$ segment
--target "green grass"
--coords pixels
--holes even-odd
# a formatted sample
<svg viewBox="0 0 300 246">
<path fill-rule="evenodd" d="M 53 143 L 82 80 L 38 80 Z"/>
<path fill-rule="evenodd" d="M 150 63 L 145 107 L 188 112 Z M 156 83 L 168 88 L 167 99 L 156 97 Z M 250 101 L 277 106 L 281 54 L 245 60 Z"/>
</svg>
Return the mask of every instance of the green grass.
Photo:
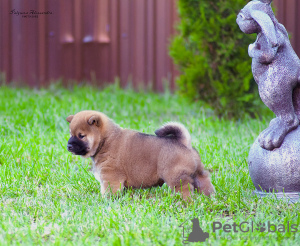
<svg viewBox="0 0 300 246">
<path fill-rule="evenodd" d="M 282 232 L 225 232 L 221 230 L 213 233 L 212 226 L 213 222 L 230 223 L 228 224 L 245 222 L 283 224 L 289 222 L 299 225 L 299 204 L 290 204 L 270 198 L 258 199 L 251 194 L 254 188 L 249 175 L 247 165 L 247 158 L 250 147 L 259 133 L 267 126 L 271 116 L 264 117 L 260 120 L 246 118 L 236 122 L 216 119 L 210 110 L 203 108 L 199 103 L 191 104 L 179 97 L 168 93 L 159 95 L 152 93 L 136 93 L 131 90 L 124 91 L 115 86 L 111 86 L 101 91 L 87 86 L 64 89 L 54 84 L 48 89 L 36 90 L 11 88 L 6 86 L 0 86 L 0 245 L 162 245 L 182 245 L 182 230 L 180 226 L 186 219 L 185 230 L 187 236 L 191 228 L 190 218 L 199 218 L 201 228 L 210 234 L 205 243 L 190 243 L 190 245 L 297 245 L 300 239 L 300 233 Z M 142 190 L 127 190 L 119 197 L 101 197 L 100 186 L 90 171 L 91 160 L 72 155 L 65 149 L 69 135 L 68 124 L 65 119 L 69 115 L 85 109 L 101 110 L 122 127 L 133 129 L 152 134 L 159 126 L 168 121 L 179 121 L 185 125 L 191 133 L 193 146 L 199 151 L 205 165 L 211 172 L 212 181 L 217 191 L 215 197 L 209 198 L 198 194 L 192 203 L 184 203 L 178 194 L 173 194 L 167 186 Z"/>
</svg>

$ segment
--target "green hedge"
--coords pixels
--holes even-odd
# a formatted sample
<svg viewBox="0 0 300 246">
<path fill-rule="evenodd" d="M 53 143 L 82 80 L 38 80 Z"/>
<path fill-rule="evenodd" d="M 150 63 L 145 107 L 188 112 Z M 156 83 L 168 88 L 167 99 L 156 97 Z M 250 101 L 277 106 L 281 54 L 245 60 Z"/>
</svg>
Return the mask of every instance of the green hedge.
<svg viewBox="0 0 300 246">
<path fill-rule="evenodd" d="M 178 5 L 180 20 L 178 28 L 178 34 L 172 41 L 170 49 L 170 54 L 179 68 L 181 74 L 177 81 L 179 86 L 180 93 L 194 100 L 202 100 L 212 107 L 219 116 L 239 117 L 246 112 L 255 115 L 258 109 L 262 105 L 259 98 L 256 85 L 251 72 L 251 59 L 248 55 L 248 45 L 255 41 L 255 35 L 247 35 L 241 32 L 236 22 L 236 17 L 240 9 L 244 7 L 248 1 L 242 0 L 179 0 Z"/>
</svg>

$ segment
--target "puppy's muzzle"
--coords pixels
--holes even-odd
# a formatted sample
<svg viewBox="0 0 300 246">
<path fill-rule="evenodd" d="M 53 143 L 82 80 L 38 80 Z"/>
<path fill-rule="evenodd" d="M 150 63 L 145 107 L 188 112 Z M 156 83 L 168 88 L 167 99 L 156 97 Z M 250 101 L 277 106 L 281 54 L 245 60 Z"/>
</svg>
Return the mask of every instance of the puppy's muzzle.
<svg viewBox="0 0 300 246">
<path fill-rule="evenodd" d="M 76 137 L 72 136 L 69 140 L 67 145 L 67 149 L 70 153 L 71 152 L 76 155 L 86 155 L 88 152 L 87 144 L 81 140 Z"/>
</svg>

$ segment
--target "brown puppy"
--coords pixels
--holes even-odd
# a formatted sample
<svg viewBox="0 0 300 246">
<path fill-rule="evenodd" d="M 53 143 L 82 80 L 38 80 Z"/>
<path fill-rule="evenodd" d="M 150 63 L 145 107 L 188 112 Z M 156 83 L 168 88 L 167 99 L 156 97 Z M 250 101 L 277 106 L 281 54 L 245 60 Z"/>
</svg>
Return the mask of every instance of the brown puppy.
<svg viewBox="0 0 300 246">
<path fill-rule="evenodd" d="M 92 158 L 93 162 L 93 172 L 96 179 L 100 181 L 102 194 L 110 190 L 115 193 L 125 187 L 144 188 L 160 185 L 166 183 L 169 187 L 174 188 L 176 192 L 181 191 L 184 199 L 188 198 L 196 189 L 208 196 L 215 191 L 208 174 L 205 170 L 198 153 L 191 145 L 191 138 L 186 128 L 181 123 L 169 123 L 155 131 L 156 135 L 150 135 L 127 129 L 123 129 L 117 125 L 104 114 L 96 111 L 82 111 L 76 114 L 68 116 L 67 120 L 70 124 L 70 132 L 71 136 L 68 142 L 67 150 L 74 154 Z"/>
</svg>

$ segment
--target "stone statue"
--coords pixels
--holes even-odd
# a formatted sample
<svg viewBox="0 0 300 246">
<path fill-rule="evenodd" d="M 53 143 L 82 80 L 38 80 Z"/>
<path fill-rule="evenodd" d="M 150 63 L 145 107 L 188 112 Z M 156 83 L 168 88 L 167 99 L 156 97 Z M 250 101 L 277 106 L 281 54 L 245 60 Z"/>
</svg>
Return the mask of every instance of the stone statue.
<svg viewBox="0 0 300 246">
<path fill-rule="evenodd" d="M 286 135 L 291 131 L 298 127 L 300 118 L 300 61 L 293 49 L 290 43 L 287 31 L 284 26 L 277 21 L 270 5 L 273 0 L 253 0 L 246 5 L 239 13 L 237 19 L 237 23 L 242 31 L 247 34 L 257 33 L 257 38 L 255 42 L 249 45 L 248 53 L 252 60 L 252 72 L 259 89 L 259 93 L 262 100 L 275 114 L 276 118 L 271 121 L 269 127 L 261 133 L 258 140 L 261 147 L 268 150 L 280 147 Z"/>
<path fill-rule="evenodd" d="M 290 43 L 287 31 L 283 25 L 279 23 L 275 17 L 271 7 L 272 0 L 252 0 L 241 10 L 237 17 L 237 23 L 242 31 L 247 34 L 257 33 L 257 38 L 254 43 L 249 45 L 248 51 L 249 55 L 252 59 L 252 72 L 255 80 L 258 85 L 260 97 L 265 104 L 275 113 L 276 117 L 270 122 L 269 127 L 260 134 L 254 143 L 250 150 L 248 160 L 249 172 L 254 185 L 256 189 L 255 193 L 261 196 L 265 196 L 271 192 L 278 198 L 282 198 L 286 199 L 290 202 L 298 202 L 300 197 L 300 127 L 298 127 L 300 118 L 300 61 L 293 49 Z"/>
</svg>

